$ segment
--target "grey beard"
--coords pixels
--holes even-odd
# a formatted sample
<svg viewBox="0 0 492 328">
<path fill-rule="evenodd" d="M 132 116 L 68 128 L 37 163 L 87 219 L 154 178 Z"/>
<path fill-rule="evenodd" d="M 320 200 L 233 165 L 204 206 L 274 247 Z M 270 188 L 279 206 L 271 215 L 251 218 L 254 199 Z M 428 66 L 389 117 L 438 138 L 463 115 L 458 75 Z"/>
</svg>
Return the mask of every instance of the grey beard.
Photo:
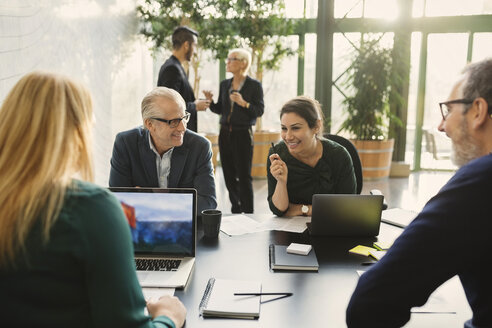
<svg viewBox="0 0 492 328">
<path fill-rule="evenodd" d="M 452 142 L 452 150 L 451 159 L 453 163 L 459 167 L 461 167 L 465 165 L 474 159 L 480 157 L 480 152 L 479 148 L 473 141 L 469 134 L 465 132 L 462 139 L 457 143 Z M 467 131 L 463 129 L 462 131 Z"/>
</svg>

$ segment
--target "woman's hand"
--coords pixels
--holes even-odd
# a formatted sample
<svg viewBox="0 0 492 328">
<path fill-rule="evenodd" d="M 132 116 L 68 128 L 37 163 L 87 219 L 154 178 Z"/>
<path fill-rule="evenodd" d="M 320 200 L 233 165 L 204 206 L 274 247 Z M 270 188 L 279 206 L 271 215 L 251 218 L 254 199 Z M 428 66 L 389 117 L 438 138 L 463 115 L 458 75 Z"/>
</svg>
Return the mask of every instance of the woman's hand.
<svg viewBox="0 0 492 328">
<path fill-rule="evenodd" d="M 186 316 L 186 309 L 182 302 L 178 298 L 174 296 L 164 295 L 166 296 L 161 296 L 157 301 L 155 298 L 147 301 L 147 307 L 148 311 L 152 318 L 163 315 L 168 317 L 174 322 L 176 327 L 179 328 L 183 326 Z"/>
<path fill-rule="evenodd" d="M 203 93 L 207 100 L 211 103 L 213 103 L 213 93 L 209 90 L 203 90 Z"/>
<path fill-rule="evenodd" d="M 246 107 L 248 103 L 245 101 L 240 93 L 236 91 L 235 91 L 230 94 L 230 100 L 233 102 L 237 103 L 239 106 Z"/>
<path fill-rule="evenodd" d="M 271 163 L 270 170 L 270 172 L 275 179 L 276 179 L 278 183 L 281 183 L 285 185 L 287 184 L 288 173 L 288 169 L 286 163 L 281 159 L 279 155 L 275 153 L 269 156 L 269 159 Z"/>
</svg>

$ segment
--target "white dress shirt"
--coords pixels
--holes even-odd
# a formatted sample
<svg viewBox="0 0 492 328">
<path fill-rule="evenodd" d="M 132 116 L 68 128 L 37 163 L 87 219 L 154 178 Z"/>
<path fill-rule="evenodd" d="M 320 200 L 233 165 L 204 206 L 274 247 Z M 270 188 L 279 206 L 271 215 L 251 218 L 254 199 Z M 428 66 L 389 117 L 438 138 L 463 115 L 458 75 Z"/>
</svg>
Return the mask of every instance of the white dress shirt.
<svg viewBox="0 0 492 328">
<path fill-rule="evenodd" d="M 160 188 L 168 188 L 168 180 L 170 171 L 171 163 L 171 158 L 174 147 L 170 149 L 166 152 L 161 157 L 153 144 L 151 137 L 149 132 L 149 143 L 151 150 L 155 153 L 156 157 L 156 162 L 157 174 Z"/>
</svg>

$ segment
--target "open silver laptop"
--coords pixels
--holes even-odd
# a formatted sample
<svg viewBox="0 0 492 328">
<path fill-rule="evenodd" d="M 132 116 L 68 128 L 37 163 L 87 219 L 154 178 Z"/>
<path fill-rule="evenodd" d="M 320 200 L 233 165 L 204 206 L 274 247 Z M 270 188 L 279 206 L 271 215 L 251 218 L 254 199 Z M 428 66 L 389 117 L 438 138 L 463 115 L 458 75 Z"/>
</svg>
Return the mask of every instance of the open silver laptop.
<svg viewBox="0 0 492 328">
<path fill-rule="evenodd" d="M 130 226 L 134 247 L 138 278 L 142 287 L 171 287 L 180 288 L 185 286 L 189 278 L 195 262 L 196 238 L 196 217 L 197 195 L 195 189 L 128 188 L 111 187 L 109 188 L 120 202 Z"/>
<path fill-rule="evenodd" d="M 349 237 L 370 237 L 377 236 L 379 233 L 383 201 L 383 195 L 334 194 L 314 194 L 312 200 L 312 217 L 311 222 L 308 228 L 311 235 Z"/>
</svg>

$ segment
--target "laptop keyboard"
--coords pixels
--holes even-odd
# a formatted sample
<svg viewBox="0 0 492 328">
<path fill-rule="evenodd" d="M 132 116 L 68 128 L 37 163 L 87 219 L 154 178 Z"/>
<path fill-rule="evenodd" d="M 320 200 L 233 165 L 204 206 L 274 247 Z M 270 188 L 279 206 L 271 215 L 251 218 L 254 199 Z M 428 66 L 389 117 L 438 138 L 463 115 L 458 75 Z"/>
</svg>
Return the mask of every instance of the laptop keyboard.
<svg viewBox="0 0 492 328">
<path fill-rule="evenodd" d="M 135 259 L 136 265 L 136 269 L 139 271 L 176 271 L 180 264 L 182 260 L 162 259 Z"/>
</svg>

